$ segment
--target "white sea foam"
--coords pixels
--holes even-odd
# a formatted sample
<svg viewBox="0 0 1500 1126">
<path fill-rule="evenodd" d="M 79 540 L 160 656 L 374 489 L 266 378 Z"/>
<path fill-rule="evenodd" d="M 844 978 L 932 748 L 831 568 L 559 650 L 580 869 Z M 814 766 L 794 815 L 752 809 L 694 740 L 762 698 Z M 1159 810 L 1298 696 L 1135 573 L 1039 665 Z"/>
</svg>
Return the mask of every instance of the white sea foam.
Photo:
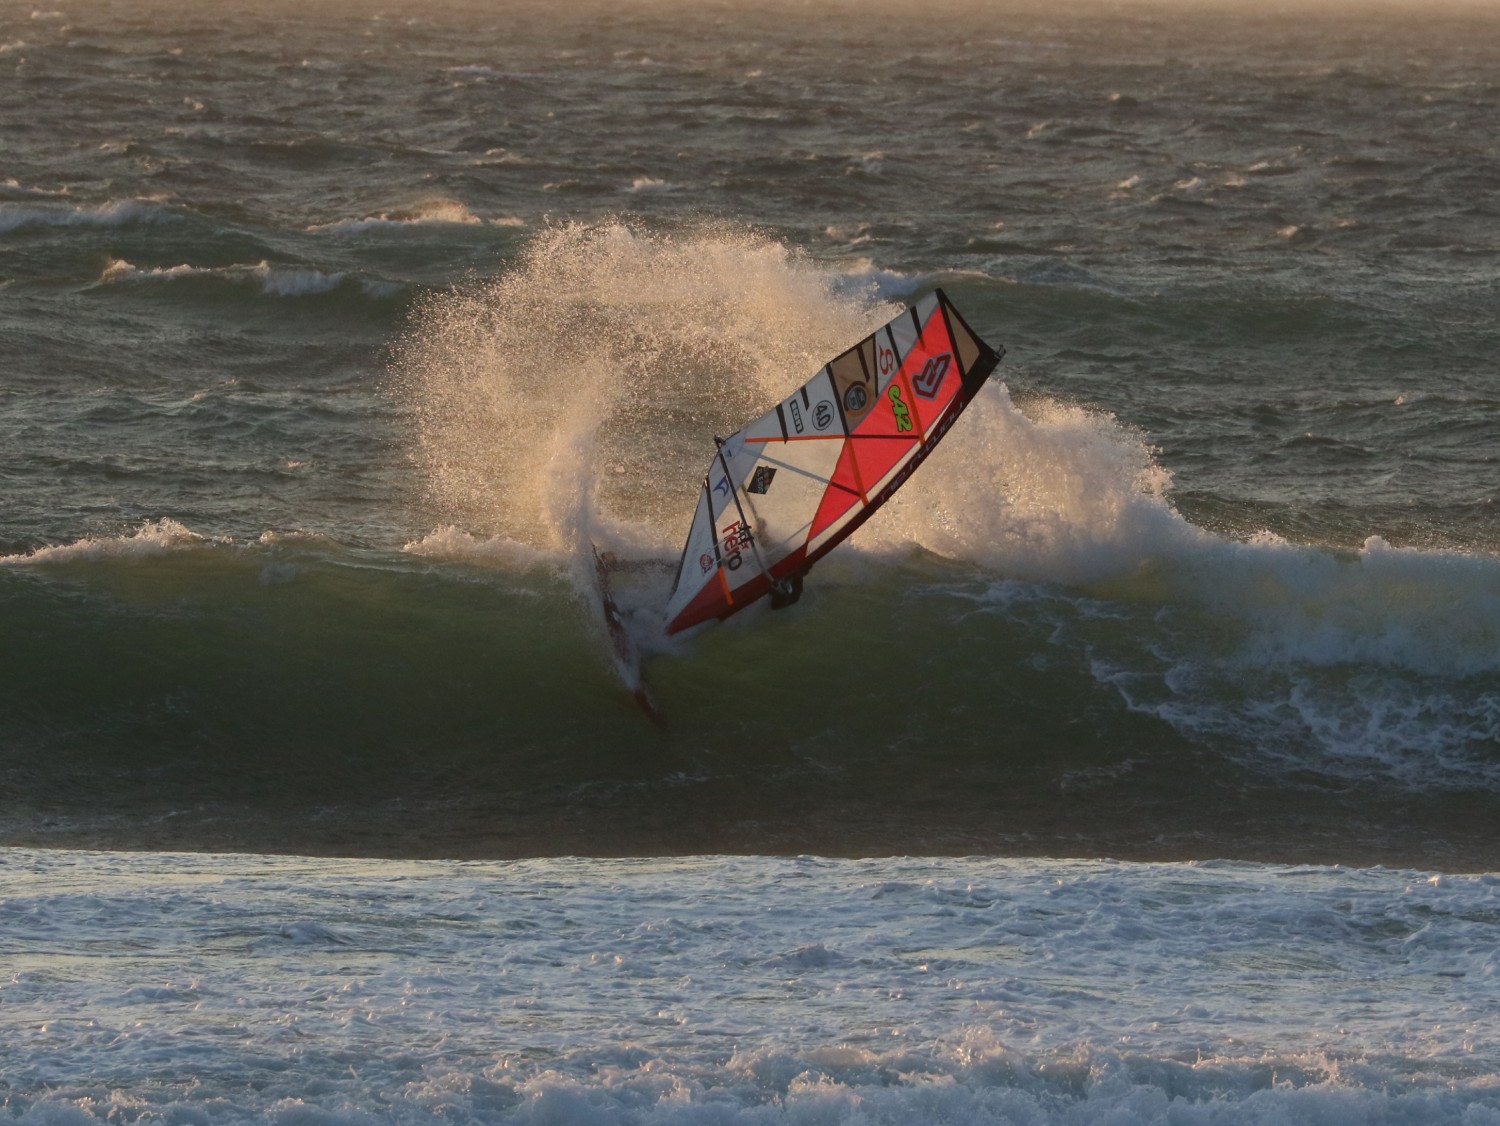
<svg viewBox="0 0 1500 1126">
<path fill-rule="evenodd" d="M 1267 1123 L 1500 1123 L 1500 958 L 1495 954 L 1500 882 L 1491 877 L 1230 864 L 1166 865 L 1011 860 L 684 858 L 651 861 L 395 862 L 0 850 L 0 926 L 9 950 L 0 1022 L 8 1046 L 6 1108 L 26 1126 L 84 1126 L 113 1121 L 341 1126 L 377 1121 L 690 1126 L 1092 1125 L 1263 1126 Z"/>
<path fill-rule="evenodd" d="M 1174 544 L 1188 549 L 1211 538 L 1180 518 L 1165 500 L 1171 475 L 1153 461 L 1148 446 L 1106 414 L 1042 399 L 1023 412 L 1014 405 L 1004 384 L 997 381 L 985 389 L 922 469 L 887 506 L 888 512 L 857 535 L 868 546 L 914 543 L 951 558 L 972 560 L 1012 578 L 1079 584 L 1127 575 Z"/>
<path fill-rule="evenodd" d="M 90 562 L 111 559 L 137 559 L 163 555 L 187 547 L 196 547 L 220 541 L 193 532 L 176 520 L 165 518 L 145 524 L 130 536 L 87 537 L 72 543 L 39 548 L 28 553 L 0 556 L 0 566 L 12 567 Z"/>
<path fill-rule="evenodd" d="M 1012 578 L 1138 592 L 1173 603 L 1190 604 L 1250 627 L 1239 654 L 1249 666 L 1371 664 L 1439 676 L 1465 676 L 1500 671 L 1500 559 L 1488 555 L 1394 547 L 1372 536 L 1358 553 L 1300 546 L 1266 534 L 1244 542 L 1223 539 L 1187 523 L 1170 504 L 1171 475 L 1156 462 L 1146 441 L 1107 414 L 1042 398 L 1017 408 L 1003 383 L 991 382 L 923 469 L 887 506 L 888 514 L 858 534 L 866 545 L 892 547 L 908 541 L 953 558 L 973 561 Z"/>
<path fill-rule="evenodd" d="M 844 298 L 865 298 L 878 303 L 906 302 L 914 297 L 929 280 L 920 276 L 880 267 L 868 258 L 860 258 L 844 264 L 842 271 L 830 278 L 830 291 Z"/>
<path fill-rule="evenodd" d="M 557 565 L 561 558 L 555 553 L 549 553 L 502 536 L 480 537 L 450 524 L 436 529 L 427 535 L 404 545 L 403 552 L 418 556 L 447 560 L 496 564 L 509 569 L 524 569 Z"/>
<path fill-rule="evenodd" d="M 669 193 L 681 190 L 678 185 L 662 179 L 646 176 L 641 176 L 634 179 L 625 191 L 633 194 L 648 193 Z"/>
</svg>

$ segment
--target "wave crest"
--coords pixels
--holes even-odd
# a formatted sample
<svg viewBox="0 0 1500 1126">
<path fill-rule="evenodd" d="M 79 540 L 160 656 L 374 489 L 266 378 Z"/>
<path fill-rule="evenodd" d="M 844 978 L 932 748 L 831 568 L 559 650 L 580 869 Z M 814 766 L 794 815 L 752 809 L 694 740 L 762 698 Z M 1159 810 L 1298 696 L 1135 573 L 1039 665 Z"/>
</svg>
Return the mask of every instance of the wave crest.
<svg viewBox="0 0 1500 1126">
<path fill-rule="evenodd" d="M 0 201 L 0 234 L 36 228 L 85 227 L 121 227 L 138 224 L 180 221 L 184 217 L 180 211 L 160 201 L 138 199 L 105 202 L 94 206 L 75 206 L 23 204 Z"/>
<path fill-rule="evenodd" d="M 268 261 L 217 267 L 200 267 L 184 263 L 169 267 L 140 267 L 121 259 L 113 259 L 106 266 L 99 279 L 100 285 L 135 284 L 203 279 L 240 284 L 252 283 L 266 296 L 279 297 L 315 296 L 334 292 L 348 285 L 355 286 L 364 296 L 377 299 L 395 296 L 405 288 L 400 283 L 364 278 L 354 278 L 344 272 L 328 272 L 312 267 L 273 265 Z"/>
<path fill-rule="evenodd" d="M 178 521 L 167 517 L 154 522 L 148 522 L 129 536 L 86 537 L 72 543 L 38 548 L 28 553 L 0 556 L 0 565 L 8 567 L 62 564 L 120 559 L 137 559 L 158 556 L 186 547 L 195 547 L 223 541 L 193 532 Z"/>
</svg>

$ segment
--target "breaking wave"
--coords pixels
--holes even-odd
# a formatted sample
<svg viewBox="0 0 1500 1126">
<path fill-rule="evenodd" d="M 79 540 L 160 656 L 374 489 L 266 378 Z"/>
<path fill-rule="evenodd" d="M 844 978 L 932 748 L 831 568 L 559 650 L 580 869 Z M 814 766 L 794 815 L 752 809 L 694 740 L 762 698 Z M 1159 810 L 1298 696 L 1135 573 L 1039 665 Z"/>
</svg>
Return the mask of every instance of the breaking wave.
<svg viewBox="0 0 1500 1126">
<path fill-rule="evenodd" d="M 0 234 L 38 228 L 61 227 L 122 227 L 138 224 L 180 221 L 186 213 L 170 205 L 152 200 L 118 200 L 91 206 L 71 206 L 44 204 L 26 204 L 0 201 Z"/>
<path fill-rule="evenodd" d="M 163 555 L 184 547 L 195 547 L 215 542 L 212 538 L 193 532 L 176 520 L 164 519 L 146 523 L 131 535 L 88 537 L 66 544 L 39 547 L 29 552 L 0 556 L 0 567 L 43 566 L 109 560 L 136 560 Z"/>
<path fill-rule="evenodd" d="M 1343 777 L 1381 777 L 1421 788 L 1500 784 L 1500 561 L 1488 555 L 1392 547 L 1374 536 L 1358 551 L 1292 544 L 1268 533 L 1236 541 L 1192 525 L 1171 504 L 1172 481 L 1144 437 L 1106 413 L 1008 389 L 1003 367 L 920 473 L 811 581 L 884 583 L 936 556 L 974 576 L 967 591 L 946 571 L 938 584 L 985 616 L 1051 626 L 1034 659 L 1062 655 L 1128 709 L 1241 762 Z M 396 365 L 399 390 L 416 408 L 418 453 L 432 509 L 480 540 L 455 542 L 452 529 L 433 544 L 459 557 L 528 549 L 567 554 L 585 522 L 597 521 L 618 546 L 667 567 L 676 559 L 712 434 L 727 434 L 810 375 L 821 361 L 893 314 L 889 279 L 820 264 L 752 231 L 718 228 L 655 234 L 617 224 L 553 227 L 536 238 L 513 272 L 422 305 Z M 950 282 L 984 335 L 1005 342 L 1003 283 Z M 644 596 L 637 627 L 660 628 Z M 932 281 L 901 279 L 910 292 Z"/>
<path fill-rule="evenodd" d="M 1004 344 L 1015 284 L 962 275 L 938 279 L 880 271 L 864 260 L 823 263 L 759 232 L 719 225 L 660 230 L 610 223 L 546 228 L 503 275 L 418 299 L 388 375 L 418 480 L 409 515 L 380 543 L 281 532 L 230 540 L 182 515 L 52 543 L 12 545 L 0 562 L 0 598 L 31 640 L 0 669 L 0 736 L 40 794 L 97 757 L 148 780 L 213 750 L 209 773 L 235 794 L 268 754 L 280 765 L 249 806 L 317 800 L 382 803 L 416 786 L 425 812 L 475 801 L 475 770 L 540 826 L 525 848 L 656 848 L 677 775 L 704 778 L 743 827 L 724 841 L 696 836 L 681 848 L 769 847 L 756 825 L 777 824 L 789 849 L 962 850 L 996 846 L 996 828 L 1125 853 L 1142 845 L 1131 809 L 1159 809 L 1179 787 L 1196 796 L 1158 817 L 1155 838 L 1199 840 L 1230 816 L 1276 820 L 1289 792 L 1355 832 L 1387 802 L 1500 794 L 1500 561 L 1490 555 L 1394 547 L 1373 536 L 1357 549 L 1291 544 L 1268 533 L 1235 539 L 1195 526 L 1174 506 L 1172 480 L 1143 436 L 1109 414 L 1025 390 L 1026 371 L 1003 366 L 937 451 L 887 507 L 812 572 L 802 602 L 784 614 L 753 606 L 726 627 L 666 643 L 659 614 L 714 436 L 735 429 L 938 280 L 985 338 Z M 591 590 L 585 537 L 602 538 L 624 561 L 616 592 L 651 666 L 668 733 L 641 723 L 613 679 Z M 229 284 L 271 297 L 353 288 L 353 275 L 269 265 L 142 268 L 117 258 L 106 270 L 108 285 Z M 560 838 L 554 811 L 574 807 L 577 792 L 605 794 L 602 839 Z M 827 786 L 854 823 L 786 812 Z M 1242 855 L 1286 835 L 1251 825 L 1218 852 Z M 487 806 L 456 832 L 467 840 L 497 815 Z M 121 807 L 150 808 L 171 798 L 142 790 Z"/>
</svg>

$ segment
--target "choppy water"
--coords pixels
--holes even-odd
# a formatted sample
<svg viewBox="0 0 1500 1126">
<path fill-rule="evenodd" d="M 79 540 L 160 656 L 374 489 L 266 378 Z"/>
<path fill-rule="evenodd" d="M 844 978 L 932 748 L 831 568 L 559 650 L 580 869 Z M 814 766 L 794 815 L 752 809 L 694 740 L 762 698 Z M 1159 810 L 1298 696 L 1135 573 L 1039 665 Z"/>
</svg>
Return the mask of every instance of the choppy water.
<svg viewBox="0 0 1500 1126">
<path fill-rule="evenodd" d="M 279 1123 L 770 1123 L 1492 1123 L 1497 1120 L 1496 879 L 1235 864 L 1157 865 L 975 859 L 863 861 L 756 858 L 635 861 L 562 860 L 464 864 L 8 851 L 0 852 L 0 943 L 11 977 L 0 985 L 0 1107 L 27 1126 L 109 1122 Z"/>
</svg>

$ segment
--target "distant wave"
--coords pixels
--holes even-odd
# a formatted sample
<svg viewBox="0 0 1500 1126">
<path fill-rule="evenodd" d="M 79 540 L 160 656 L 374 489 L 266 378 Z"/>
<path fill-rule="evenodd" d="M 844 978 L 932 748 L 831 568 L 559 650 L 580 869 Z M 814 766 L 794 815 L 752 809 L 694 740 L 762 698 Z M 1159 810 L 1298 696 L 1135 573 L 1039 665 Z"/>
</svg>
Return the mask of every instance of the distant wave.
<svg viewBox="0 0 1500 1126">
<path fill-rule="evenodd" d="M 426 202 L 409 209 L 401 209 L 369 216 L 336 220 L 306 228 L 311 232 L 346 234 L 362 233 L 374 230 L 420 226 L 455 225 L 507 227 L 525 227 L 525 221 L 515 216 L 500 216 L 486 219 L 478 215 L 462 202 L 444 199 Z"/>
<path fill-rule="evenodd" d="M 477 64 L 448 67 L 446 73 L 470 77 L 489 78 L 502 78 L 506 77 L 504 73 L 486 65 Z"/>
<path fill-rule="evenodd" d="M 139 267 L 125 260 L 115 259 L 108 263 L 99 279 L 101 284 L 132 284 L 208 278 L 240 283 L 253 282 L 269 297 L 295 297 L 329 293 L 348 285 L 356 286 L 366 297 L 388 298 L 398 295 L 405 287 L 400 283 L 375 279 L 354 277 L 344 272 L 326 272 L 315 268 L 273 265 L 266 261 L 220 267 L 200 267 L 184 264 L 168 267 Z"/>
<path fill-rule="evenodd" d="M 625 191 L 631 194 L 652 193 L 670 193 L 682 190 L 681 186 L 662 179 L 646 176 L 641 176 L 635 178 Z"/>
<path fill-rule="evenodd" d="M 136 199 L 113 201 L 93 206 L 40 205 L 0 202 L 0 233 L 36 228 L 59 227 L 121 227 L 137 224 L 180 221 L 183 217 L 182 211 L 162 202 Z"/>
<path fill-rule="evenodd" d="M 69 194 L 67 188 L 51 189 L 23 185 L 13 177 L 0 182 L 0 197 L 6 197 L 29 200 L 42 199 L 55 199 L 65 197 Z M 0 53 L 4 52 L 4 46 L 0 44 Z"/>
</svg>

